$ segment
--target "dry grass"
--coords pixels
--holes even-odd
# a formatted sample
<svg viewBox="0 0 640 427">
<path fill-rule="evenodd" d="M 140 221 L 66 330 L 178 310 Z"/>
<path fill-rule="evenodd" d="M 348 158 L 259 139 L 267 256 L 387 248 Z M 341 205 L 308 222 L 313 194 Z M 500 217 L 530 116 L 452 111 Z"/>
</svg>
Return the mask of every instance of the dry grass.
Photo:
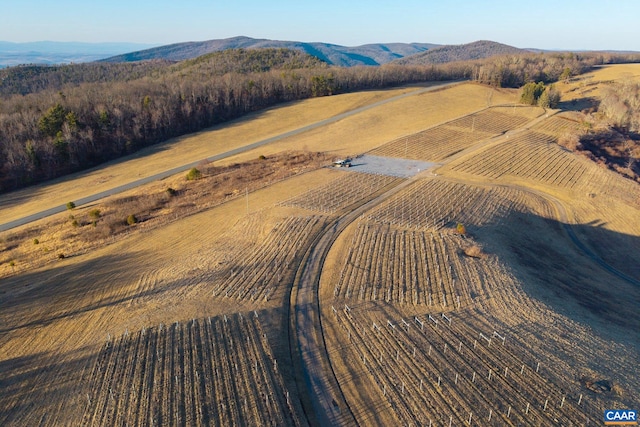
<svg viewBox="0 0 640 427">
<path fill-rule="evenodd" d="M 136 154 L 100 168 L 1 196 L 2 221 L 5 222 L 96 193 L 191 162 L 196 161 L 305 126 L 359 107 L 416 90 L 412 87 L 380 91 L 363 92 L 307 100 L 253 114 L 237 121 L 151 147 Z M 332 124 L 225 160 L 222 164 L 252 160 L 261 155 L 271 155 L 284 151 L 301 149 L 339 154 L 347 154 L 364 152 L 399 136 L 417 131 L 485 107 L 488 89 L 480 85 L 466 84 L 440 91 L 409 97 L 356 115 Z M 514 93 L 495 90 L 493 97 L 493 104 L 511 101 Z M 353 128 L 360 129 L 357 139 L 353 138 Z"/>
<path fill-rule="evenodd" d="M 264 423 L 305 424 L 300 406 L 289 408 L 283 390 L 294 390 L 287 334 L 289 289 L 305 249 L 327 221 L 344 210 L 343 187 L 335 185 L 336 208 L 322 206 L 331 198 L 331 183 L 360 181 L 342 178 L 346 172 L 322 168 L 280 180 L 276 171 L 305 172 L 307 163 L 282 157 L 275 170 L 254 159 L 295 146 L 332 153 L 356 153 L 486 107 L 487 88 L 466 84 L 438 92 L 407 98 L 229 160 L 252 160 L 244 169 L 202 164 L 203 179 L 187 182 L 183 174 L 2 235 L 0 304 L 0 374 L 5 393 L 0 394 L 0 425 L 119 423 L 150 424 L 153 420 L 234 420 L 239 424 Z M 325 338 L 333 368 L 357 420 L 364 425 L 398 425 L 433 420 L 446 425 L 450 415 L 462 426 L 471 412 L 479 424 L 491 413 L 498 419 L 509 404 L 513 423 L 549 425 L 600 421 L 603 407 L 628 406 L 640 398 L 637 333 L 637 290 L 614 277 L 580 253 L 564 233 L 549 202 L 523 190 L 492 186 L 488 174 L 460 173 L 445 165 L 437 178 L 421 178 L 350 225 L 333 245 L 323 268 L 319 292 Z M 640 239 L 638 186 L 594 165 L 585 165 L 578 186 L 553 185 L 545 174 L 523 173 L 493 180 L 551 193 L 567 206 L 578 235 L 608 262 L 636 266 Z M 115 238 L 107 238 L 89 251 L 82 237 L 133 210 L 142 221 Z M 335 113 L 389 94 L 379 92 L 336 99 Z M 454 164 L 477 161 L 505 141 L 470 147 Z M 519 167 L 550 164 L 550 151 L 530 151 Z M 47 258 L 47 263 L 10 266 L 8 253 Z M 271 366 L 258 380 L 250 363 L 236 360 L 239 353 Z M 582 378 L 608 381 L 610 391 L 592 394 Z M 551 138 L 561 132 L 564 122 L 541 123 L 540 131 Z M 482 343 L 479 333 L 491 336 L 494 331 L 506 337 L 506 345 Z M 246 329 L 238 314 L 251 315 L 256 309 L 261 323 Z M 514 92 L 495 92 L 493 102 L 514 100 Z M 462 221 L 473 238 L 456 235 L 455 224 Z M 429 297 L 444 291 L 446 295 L 438 306 L 429 305 Z M 372 322 L 384 327 L 389 320 L 397 327 L 375 333 Z M 393 290 L 384 302 L 373 285 Z M 213 397 L 228 396 L 225 405 L 209 405 Z M 246 406 L 234 390 L 250 390 Z M 33 191 L 34 204 L 51 196 Z M 440 321 L 438 328 L 428 325 L 430 313 Z M 350 305 L 351 315 L 330 308 Z M 321 188 L 319 200 L 303 200 Z M 631 303 L 614 305 L 623 293 Z M 267 298 L 251 291 L 272 289 Z M 427 333 L 418 329 L 416 317 L 423 320 Z M 531 403 L 530 418 L 524 416 L 524 404 Z M 238 136 L 243 125 L 225 131 Z M 278 395 L 271 405 L 261 398 Z M 448 327 L 441 312 L 454 320 Z M 249 202 L 241 195 L 250 186 Z M 193 387 L 201 375 L 203 388 Z M 246 123 L 256 133 L 260 126 Z M 332 98 L 319 100 L 328 107 Z M 109 387 L 119 395 L 112 400 Z"/>
<path fill-rule="evenodd" d="M 202 178 L 189 183 L 182 174 L 163 183 L 147 187 L 144 191 L 133 190 L 122 195 L 114 196 L 99 203 L 59 214 L 50 219 L 0 234 L 0 277 L 5 277 L 41 266 L 66 257 L 78 255 L 113 242 L 124 234 L 128 235 L 139 231 L 157 228 L 184 217 L 220 204 L 234 198 L 241 197 L 250 191 L 253 206 L 253 193 L 259 189 L 292 176 L 316 169 L 330 161 L 326 156 L 318 153 L 295 153 L 288 152 L 240 164 L 233 164 L 228 166 L 200 165 Z M 128 222 L 131 215 L 135 216 L 136 224 Z"/>
<path fill-rule="evenodd" d="M 620 64 L 618 65 L 610 65 L 598 67 L 594 71 L 572 78 L 569 83 L 557 83 L 556 88 L 562 93 L 562 101 L 574 101 L 578 102 L 587 99 L 595 99 L 601 95 L 601 89 L 606 82 L 625 80 L 640 80 L 640 64 Z"/>
</svg>

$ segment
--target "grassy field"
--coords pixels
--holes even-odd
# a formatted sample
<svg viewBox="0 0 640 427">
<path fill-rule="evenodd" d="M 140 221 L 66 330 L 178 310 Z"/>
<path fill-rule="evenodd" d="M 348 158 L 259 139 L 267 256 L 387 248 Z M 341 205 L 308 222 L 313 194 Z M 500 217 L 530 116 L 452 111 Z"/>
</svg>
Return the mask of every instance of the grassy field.
<svg viewBox="0 0 640 427">
<path fill-rule="evenodd" d="M 374 198 L 383 197 L 337 235 L 321 270 L 317 299 L 327 357 L 347 407 L 335 402 L 361 425 L 466 425 L 470 419 L 477 425 L 579 425 L 600 423 L 604 408 L 631 407 L 640 400 L 639 287 L 612 272 L 612 268 L 639 281 L 640 225 L 640 186 L 561 148 L 556 143 L 568 125 L 562 114 L 548 117 L 536 108 L 512 107 L 517 93 L 463 83 L 440 91 L 405 97 L 219 163 L 248 162 L 224 172 L 203 164 L 204 179 L 188 183 L 182 174 L 72 211 L 74 218 L 85 222 L 74 228 L 67 212 L 0 235 L 0 425 L 307 425 L 310 418 L 308 400 L 314 397 L 296 367 L 296 344 L 289 334 L 295 301 L 290 294 L 315 242 L 337 227 L 338 220 Z M 235 123 L 165 144 L 150 153 L 60 182 L 4 196 L 1 214 L 8 219 L 124 182 L 136 174 L 157 171 L 290 130 L 415 88 L 402 89 L 315 99 L 278 108 Z M 326 168 L 333 156 L 369 153 L 439 162 L 435 170 L 407 179 Z M 99 232 L 112 211 L 125 212 L 147 196 L 163 201 L 147 210 L 143 221 L 99 240 L 82 238 Z M 601 68 L 587 81 L 604 81 L 627 75 L 636 68 L 626 66 Z M 96 208 L 102 212 L 94 229 L 88 213 Z M 325 152 L 301 160 L 299 150 Z M 388 197 L 380 196 L 395 186 L 400 190 Z M 269 159 L 255 163 L 261 153 Z M 168 186 L 178 192 L 169 198 Z"/>
<path fill-rule="evenodd" d="M 194 162 L 258 141 L 282 134 L 363 106 L 420 89 L 415 87 L 364 92 L 311 99 L 259 112 L 228 124 L 151 147 L 132 156 L 87 172 L 8 194 L 0 196 L 1 222 L 6 222 L 122 185 L 126 183 L 189 163 Z M 488 93 L 494 92 L 492 103 L 511 102 L 516 98 L 514 93 L 495 91 L 477 85 L 467 84 L 441 91 L 409 97 L 344 119 L 336 123 L 224 160 L 221 164 L 251 159 L 288 150 L 326 151 L 338 155 L 362 152 L 402 135 L 410 134 L 451 118 L 467 114 L 486 106 Z M 359 129 L 358 138 L 353 140 L 353 128 Z"/>
</svg>

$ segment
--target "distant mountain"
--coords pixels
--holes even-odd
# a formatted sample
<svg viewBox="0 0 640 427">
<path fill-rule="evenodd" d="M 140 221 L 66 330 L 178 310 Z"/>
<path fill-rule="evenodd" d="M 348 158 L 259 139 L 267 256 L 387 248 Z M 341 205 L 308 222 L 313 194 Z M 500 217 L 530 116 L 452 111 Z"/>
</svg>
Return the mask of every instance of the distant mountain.
<svg viewBox="0 0 640 427">
<path fill-rule="evenodd" d="M 172 60 L 177 61 L 194 58 L 205 54 L 228 49 L 279 48 L 293 49 L 302 51 L 330 64 L 341 66 L 370 65 L 378 65 L 390 62 L 396 59 L 426 51 L 440 45 L 425 43 L 402 43 L 370 44 L 353 47 L 349 47 L 325 43 L 310 43 L 291 41 L 282 41 L 263 39 L 257 39 L 242 36 L 233 38 L 194 42 L 189 42 L 167 45 L 116 56 L 103 60 L 107 62 L 127 62 L 154 59 Z"/>
<path fill-rule="evenodd" d="M 507 45 L 491 41 L 482 40 L 466 44 L 458 45 L 446 45 L 442 46 L 396 60 L 394 63 L 405 65 L 417 65 L 434 64 L 468 60 L 481 59 L 499 55 L 516 54 L 531 53 L 530 50 L 521 49 Z"/>
<path fill-rule="evenodd" d="M 145 49 L 154 46 L 149 44 L 129 43 L 93 43 L 59 42 L 44 41 L 40 42 L 18 43 L 0 41 L 0 68 L 24 64 L 42 64 L 40 65 L 89 62 L 136 50 Z"/>
</svg>

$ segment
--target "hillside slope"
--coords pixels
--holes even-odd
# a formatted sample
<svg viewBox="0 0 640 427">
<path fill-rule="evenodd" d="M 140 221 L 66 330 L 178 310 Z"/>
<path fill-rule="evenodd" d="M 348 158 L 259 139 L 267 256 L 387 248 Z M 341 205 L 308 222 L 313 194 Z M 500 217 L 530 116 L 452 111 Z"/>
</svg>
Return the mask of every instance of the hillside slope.
<svg viewBox="0 0 640 427">
<path fill-rule="evenodd" d="M 261 39 L 240 36 L 231 38 L 194 42 L 177 43 L 134 52 L 105 59 L 104 62 L 128 62 L 155 59 L 161 59 L 177 61 L 194 58 L 209 53 L 229 49 L 285 48 L 299 50 L 316 57 L 332 65 L 344 66 L 367 65 L 380 65 L 407 56 L 426 51 L 439 45 L 424 43 L 404 43 L 370 44 L 353 47 L 349 47 L 326 43 L 309 43 L 294 41 L 284 41 Z"/>
<path fill-rule="evenodd" d="M 491 41 L 482 40 L 466 44 L 442 46 L 420 53 L 396 60 L 395 63 L 406 65 L 419 65 L 443 63 L 487 58 L 498 55 L 531 53 L 530 51 Z"/>
</svg>

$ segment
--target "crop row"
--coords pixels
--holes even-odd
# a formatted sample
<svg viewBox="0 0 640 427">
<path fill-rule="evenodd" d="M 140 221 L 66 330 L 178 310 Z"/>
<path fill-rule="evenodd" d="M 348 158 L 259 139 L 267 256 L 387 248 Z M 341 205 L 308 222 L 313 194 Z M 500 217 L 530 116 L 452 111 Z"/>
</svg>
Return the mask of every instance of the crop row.
<svg viewBox="0 0 640 427">
<path fill-rule="evenodd" d="M 382 156 L 434 161 L 440 161 L 470 146 L 479 141 L 505 132 L 525 124 L 529 119 L 518 114 L 519 109 L 511 113 L 500 112 L 493 109 L 488 109 L 453 121 L 445 124 L 394 140 L 372 151 L 371 154 Z"/>
<path fill-rule="evenodd" d="M 402 227 L 423 230 L 436 230 L 459 222 L 465 224 L 473 224 L 479 226 L 498 220 L 508 212 L 513 207 L 514 199 L 513 191 L 505 188 L 487 188 L 465 185 L 439 179 L 425 179 L 417 182 L 368 213 L 366 217 L 370 221 Z"/>
<path fill-rule="evenodd" d="M 552 117 L 544 120 L 532 127 L 532 130 L 542 133 L 557 137 L 561 136 L 566 133 L 579 129 L 580 123 L 567 117 L 560 115 L 556 115 Z"/>
<path fill-rule="evenodd" d="M 496 109 L 492 109 L 484 110 L 480 112 L 462 117 L 446 124 L 449 126 L 469 129 L 473 132 L 482 132 L 494 135 L 498 135 L 510 130 L 516 129 L 531 120 L 524 116 L 520 115 L 520 108 L 513 109 L 509 112 L 501 112 Z"/>
<path fill-rule="evenodd" d="M 499 331 L 489 330 L 479 331 L 464 325 L 464 320 L 448 315 L 435 316 L 427 314 L 409 319 L 392 319 L 362 315 L 354 309 L 335 310 L 336 321 L 340 324 L 346 344 L 343 348 L 347 362 L 360 364 L 376 387 L 379 398 L 388 402 L 401 425 L 468 425 L 469 421 L 478 425 L 582 425 L 588 422 L 596 423 L 601 418 L 599 414 L 585 408 L 586 403 L 579 393 L 569 392 L 560 384 L 548 380 L 534 360 L 522 360 L 510 349 L 512 342 L 504 340 Z"/>
<path fill-rule="evenodd" d="M 473 132 L 443 125 L 410 135 L 399 138 L 381 146 L 371 152 L 371 154 L 379 156 L 411 159 L 418 160 L 440 161 L 468 147 L 474 143 L 490 136 L 490 134 L 482 132 Z"/>
<path fill-rule="evenodd" d="M 383 175 L 353 172 L 346 173 L 340 172 L 335 172 L 341 176 L 326 184 L 311 190 L 280 203 L 281 206 L 288 206 L 301 208 L 324 213 L 332 214 L 370 196 L 381 189 L 399 179 L 399 178 Z"/>
<path fill-rule="evenodd" d="M 487 295 L 490 288 L 498 288 L 501 276 L 485 265 L 482 260 L 474 259 L 464 255 L 463 248 L 467 244 L 462 237 L 452 234 L 428 232 L 401 229 L 362 221 L 355 232 L 334 290 L 335 297 L 364 301 L 382 300 L 388 302 L 430 306 L 435 311 L 457 309 L 467 306 L 474 298 Z"/>
<path fill-rule="evenodd" d="M 320 216 L 288 217 L 276 226 L 260 244 L 246 248 L 204 280 L 212 283 L 212 291 L 215 296 L 256 301 L 261 299 L 268 300 L 274 292 L 279 291 L 292 282 L 296 263 L 302 256 L 312 238 L 320 231 L 325 222 L 324 218 Z"/>
<path fill-rule="evenodd" d="M 300 421 L 291 401 L 256 313 L 244 316 L 221 316 L 147 329 L 109 341 L 100 352 L 89 378 L 84 379 L 88 382 L 87 404 L 82 425 L 299 425 Z"/>
<path fill-rule="evenodd" d="M 586 171 L 586 165 L 572 154 L 553 143 L 554 139 L 547 135 L 535 132 L 526 132 L 495 146 L 485 150 L 477 155 L 452 165 L 452 170 L 496 179 L 506 176 L 524 178 L 559 187 L 572 188 L 578 184 Z"/>
</svg>

